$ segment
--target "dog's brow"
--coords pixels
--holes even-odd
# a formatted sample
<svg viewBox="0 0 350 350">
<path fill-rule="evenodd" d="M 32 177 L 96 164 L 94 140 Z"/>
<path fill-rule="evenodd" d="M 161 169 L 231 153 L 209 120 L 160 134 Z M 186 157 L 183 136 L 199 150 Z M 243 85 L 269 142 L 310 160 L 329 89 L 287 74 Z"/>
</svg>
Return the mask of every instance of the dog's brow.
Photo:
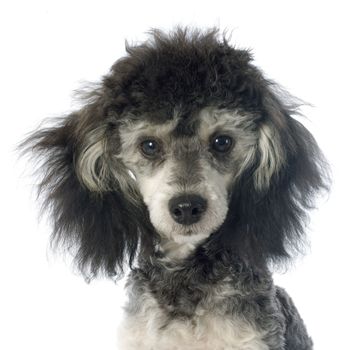
<svg viewBox="0 0 350 350">
<path fill-rule="evenodd" d="M 209 107 L 202 110 L 201 111 L 198 116 L 199 124 L 199 128 L 198 133 L 202 139 L 206 139 L 213 133 L 217 130 L 224 129 L 227 131 L 234 130 L 238 129 L 240 122 L 242 119 L 242 115 L 240 115 L 234 111 L 219 110 Z"/>
<path fill-rule="evenodd" d="M 174 129 L 176 126 L 176 120 L 170 120 L 164 123 L 153 123 L 143 120 L 138 121 L 128 122 L 120 126 L 120 133 L 122 140 L 123 144 L 127 147 L 137 142 L 140 138 L 144 137 L 149 136 L 157 137 L 162 139 L 166 139 Z"/>
</svg>

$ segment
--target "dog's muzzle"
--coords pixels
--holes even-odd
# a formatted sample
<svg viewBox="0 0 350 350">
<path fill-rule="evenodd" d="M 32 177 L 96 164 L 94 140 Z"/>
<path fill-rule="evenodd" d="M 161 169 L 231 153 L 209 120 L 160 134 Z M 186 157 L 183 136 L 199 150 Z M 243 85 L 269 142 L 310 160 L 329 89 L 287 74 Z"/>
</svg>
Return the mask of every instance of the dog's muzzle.
<svg viewBox="0 0 350 350">
<path fill-rule="evenodd" d="M 203 198 L 201 196 L 192 194 L 190 195 L 182 195 L 175 197 L 170 200 L 168 205 L 170 213 L 173 219 L 178 223 L 184 225 L 190 225 L 198 222 L 207 209 L 207 201 Z"/>
</svg>

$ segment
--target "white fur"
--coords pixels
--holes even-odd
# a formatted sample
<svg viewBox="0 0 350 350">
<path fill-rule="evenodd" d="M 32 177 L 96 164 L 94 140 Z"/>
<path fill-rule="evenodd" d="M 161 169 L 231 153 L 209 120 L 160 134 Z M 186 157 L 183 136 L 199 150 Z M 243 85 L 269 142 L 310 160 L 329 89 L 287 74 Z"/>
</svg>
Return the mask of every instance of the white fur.
<svg viewBox="0 0 350 350">
<path fill-rule="evenodd" d="M 268 350 L 267 345 L 262 341 L 263 334 L 239 317 L 222 315 L 214 310 L 207 310 L 210 306 L 210 301 L 208 301 L 208 307 L 199 307 L 196 312 L 195 316 L 190 319 L 183 319 L 173 320 L 168 325 L 166 316 L 163 310 L 159 307 L 157 302 L 150 293 L 145 293 L 139 301 L 141 306 L 136 315 L 127 316 L 118 333 L 118 339 L 119 345 L 118 349 L 123 350 Z M 216 298 L 222 298 L 231 291 L 219 290 Z"/>
<path fill-rule="evenodd" d="M 81 151 L 77 163 L 77 173 L 83 183 L 92 191 L 98 191 L 105 190 L 105 180 L 107 171 L 106 166 L 106 162 L 100 162 L 101 166 L 99 173 L 96 173 L 96 164 L 99 159 L 103 158 L 106 151 L 105 126 L 102 126 L 92 131 L 87 134 L 85 143 L 84 147 Z"/>
<path fill-rule="evenodd" d="M 284 154 L 282 150 L 281 143 L 278 135 L 275 131 L 274 133 L 274 129 L 271 125 L 265 124 L 260 127 L 260 133 L 258 146 L 260 151 L 261 158 L 259 166 L 255 173 L 255 186 L 259 189 L 263 189 L 269 186 L 270 180 L 273 174 L 278 172 L 284 162 Z"/>
<path fill-rule="evenodd" d="M 168 207 L 169 200 L 178 193 L 178 189 L 167 184 L 167 179 L 170 178 L 174 168 L 176 167 L 176 163 L 169 161 L 160 169 L 154 177 L 140 176 L 138 179 L 139 186 L 144 200 L 148 207 L 150 214 L 150 218 L 152 223 L 160 234 L 177 243 L 196 243 L 205 238 L 224 222 L 227 211 L 227 179 L 210 167 L 206 167 L 202 173 L 203 179 L 200 185 L 193 188 L 187 188 L 188 193 L 198 193 L 208 201 L 207 209 L 202 218 L 198 223 L 188 226 L 184 226 L 175 222 L 171 216 Z"/>
</svg>

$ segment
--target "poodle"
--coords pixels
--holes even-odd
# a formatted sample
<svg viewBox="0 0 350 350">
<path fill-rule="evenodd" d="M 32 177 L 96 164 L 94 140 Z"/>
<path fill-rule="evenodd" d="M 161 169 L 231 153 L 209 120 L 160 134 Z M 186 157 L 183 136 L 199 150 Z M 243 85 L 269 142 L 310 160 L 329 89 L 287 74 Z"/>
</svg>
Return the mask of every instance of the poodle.
<svg viewBox="0 0 350 350">
<path fill-rule="evenodd" d="M 266 78 L 254 64 L 250 51 L 231 47 L 228 39 L 215 28 L 204 30 L 177 27 L 168 33 L 154 29 L 144 43 L 126 46 L 127 55 L 116 62 L 98 85 L 84 92 L 82 108 L 30 134 L 22 146 L 41 161 L 39 191 L 43 199 L 43 207 L 53 218 L 53 242 L 68 249 L 83 275 L 90 279 L 100 275 L 118 279 L 128 270 L 127 291 L 128 297 L 124 320 L 119 331 L 119 349 L 143 350 L 310 350 L 313 346 L 302 319 L 287 292 L 273 284 L 272 269 L 289 261 L 303 246 L 307 212 L 315 206 L 316 194 L 328 189 L 327 163 L 312 135 L 295 117 L 298 113 L 300 102 Z"/>
</svg>

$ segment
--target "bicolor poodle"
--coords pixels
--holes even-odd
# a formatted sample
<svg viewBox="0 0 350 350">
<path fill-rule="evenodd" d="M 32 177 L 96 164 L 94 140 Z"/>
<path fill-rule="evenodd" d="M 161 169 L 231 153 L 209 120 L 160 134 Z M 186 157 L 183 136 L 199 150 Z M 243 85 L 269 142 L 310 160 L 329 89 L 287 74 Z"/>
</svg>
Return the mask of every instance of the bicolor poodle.
<svg viewBox="0 0 350 350">
<path fill-rule="evenodd" d="M 287 261 L 302 244 L 307 213 L 314 205 L 315 194 L 328 188 L 327 164 L 313 137 L 294 116 L 298 113 L 298 102 L 265 77 L 253 63 L 250 51 L 233 48 L 217 29 L 202 30 L 177 28 L 168 33 L 152 29 L 149 39 L 141 44 L 126 47 L 127 55 L 116 62 L 100 84 L 87 93 L 82 108 L 33 133 L 22 146 L 41 159 L 39 193 L 44 197 L 43 206 L 53 218 L 53 240 L 72 252 L 81 271 L 88 278 L 104 275 L 113 278 L 120 277 L 126 269 L 130 270 L 127 284 L 128 302 L 125 308 L 125 318 L 119 333 L 119 349 L 143 350 L 307 350 L 312 349 L 312 342 L 293 302 L 284 290 L 273 285 L 272 268 Z"/>
</svg>

